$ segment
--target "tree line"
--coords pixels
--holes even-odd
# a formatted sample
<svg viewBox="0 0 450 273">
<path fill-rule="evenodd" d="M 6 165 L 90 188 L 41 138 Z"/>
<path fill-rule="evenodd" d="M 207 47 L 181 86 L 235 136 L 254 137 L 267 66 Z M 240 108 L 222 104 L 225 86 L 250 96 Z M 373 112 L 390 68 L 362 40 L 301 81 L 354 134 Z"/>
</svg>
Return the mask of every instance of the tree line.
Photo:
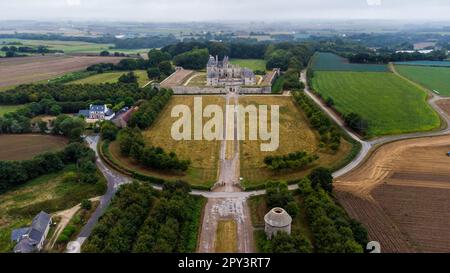
<svg viewBox="0 0 450 273">
<path fill-rule="evenodd" d="M 91 236 L 83 246 L 83 252 L 92 253 L 184 253 L 194 252 L 196 248 L 198 231 L 203 199 L 189 195 L 190 189 L 189 185 L 181 182 L 174 182 L 165 184 L 161 192 L 154 191 L 148 183 L 134 183 L 122 186 L 117 193 L 108 209 L 95 228 Z"/>
<path fill-rule="evenodd" d="M 320 158 L 315 154 L 310 154 L 304 151 L 299 151 L 294 153 L 289 153 L 288 155 L 276 156 L 269 156 L 265 157 L 264 162 L 269 169 L 277 171 L 288 169 L 291 170 L 296 170 L 304 168 Z"/>
<path fill-rule="evenodd" d="M 375 53 L 364 53 L 351 54 L 347 57 L 351 63 L 376 64 L 386 64 L 390 62 L 416 61 L 428 60 L 429 61 L 441 61 L 447 59 L 447 53 L 443 50 L 436 50 L 429 53 L 424 53 L 416 52 L 410 53 L 406 52 L 384 53 L 385 54 Z"/>
<path fill-rule="evenodd" d="M 334 202 L 330 195 L 321 186 L 320 176 L 310 176 L 304 179 L 299 182 L 299 194 L 303 197 L 310 228 L 313 234 L 315 251 L 319 253 L 362 253 L 368 241 L 367 236 L 367 232 L 361 224 L 354 220 L 349 218 L 344 210 Z"/>
<path fill-rule="evenodd" d="M 147 168 L 161 170 L 175 170 L 186 171 L 191 163 L 189 160 L 180 160 L 174 152 L 166 153 L 161 147 L 146 146 L 142 135 L 138 128 L 130 129 L 132 128 L 125 128 L 119 132 L 118 138 L 121 154 L 127 157 L 131 157 L 141 165 Z"/>
<path fill-rule="evenodd" d="M 73 104 L 83 105 L 96 104 L 116 104 L 125 101 L 127 105 L 132 105 L 139 100 L 151 99 L 157 91 L 151 87 L 141 88 L 133 84 L 115 83 L 107 83 L 105 84 L 62 85 L 58 84 L 30 84 L 18 86 L 11 90 L 0 93 L 0 104 L 8 104 L 12 105 L 23 104 L 41 101 L 43 99 L 52 99 L 57 102 L 69 102 Z M 69 107 L 71 104 L 59 104 L 62 108 L 65 106 Z"/>
<path fill-rule="evenodd" d="M 321 147 L 328 148 L 335 153 L 339 148 L 341 143 L 341 134 L 338 128 L 331 121 L 328 116 L 322 112 L 320 108 L 309 98 L 307 96 L 304 92 L 296 91 L 293 95 L 296 102 L 302 109 L 306 115 L 308 119 L 310 124 L 313 128 L 317 130 L 320 135 Z"/>
<path fill-rule="evenodd" d="M 59 171 L 69 164 L 77 164 L 77 169 L 76 180 L 83 183 L 94 183 L 98 181 L 98 177 L 96 173 L 95 158 L 94 152 L 86 146 L 80 143 L 71 143 L 64 150 L 52 153 L 45 153 L 37 156 L 30 160 L 18 161 L 0 161 L 0 193 L 3 193 L 42 175 Z"/>
</svg>

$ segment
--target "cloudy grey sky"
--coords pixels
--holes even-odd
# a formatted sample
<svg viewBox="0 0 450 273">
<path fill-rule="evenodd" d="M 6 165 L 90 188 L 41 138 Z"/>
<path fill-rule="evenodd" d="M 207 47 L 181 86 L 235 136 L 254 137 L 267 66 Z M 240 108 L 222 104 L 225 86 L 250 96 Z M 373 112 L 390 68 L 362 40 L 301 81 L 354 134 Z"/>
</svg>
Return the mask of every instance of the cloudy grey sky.
<svg viewBox="0 0 450 273">
<path fill-rule="evenodd" d="M 100 20 L 147 21 L 183 21 L 228 20 L 295 20 L 316 18 L 321 19 L 400 19 L 415 20 L 449 20 L 450 8 L 450 0 L 0 0 L 0 20 L 49 19 Z"/>
</svg>

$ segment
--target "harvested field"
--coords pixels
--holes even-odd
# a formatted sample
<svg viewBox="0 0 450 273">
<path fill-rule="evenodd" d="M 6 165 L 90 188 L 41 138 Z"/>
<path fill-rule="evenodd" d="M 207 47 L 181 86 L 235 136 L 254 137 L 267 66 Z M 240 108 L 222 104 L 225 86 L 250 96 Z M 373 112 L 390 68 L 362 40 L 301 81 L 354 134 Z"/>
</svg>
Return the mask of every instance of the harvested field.
<svg viewBox="0 0 450 273">
<path fill-rule="evenodd" d="M 117 63 L 123 58 L 115 57 L 79 57 L 57 56 L 40 56 L 36 57 L 9 58 L 0 59 L 0 88 L 10 86 L 46 80 L 61 76 L 67 73 L 84 69 L 91 65 L 104 62 Z"/>
<path fill-rule="evenodd" d="M 348 155 L 351 149 L 351 144 L 343 140 L 339 151 L 335 154 L 328 153 L 319 149 L 319 137 L 317 132 L 310 128 L 307 120 L 304 114 L 295 103 L 291 97 L 271 96 L 244 96 L 239 99 L 240 105 L 254 105 L 257 107 L 260 105 L 280 105 L 280 144 L 278 150 L 273 152 L 261 152 L 261 144 L 268 142 L 259 140 L 255 141 L 248 140 L 248 116 L 246 123 L 246 140 L 242 141 L 240 145 L 241 165 L 241 176 L 245 179 L 244 184 L 247 186 L 260 184 L 264 183 L 268 180 L 275 179 L 291 180 L 301 178 L 305 176 L 314 168 L 320 166 L 332 167 Z M 311 153 L 316 153 L 320 158 L 316 163 L 305 169 L 294 171 L 272 171 L 267 168 L 264 163 L 264 158 L 268 156 L 286 155 L 290 153 L 300 151 L 305 151 Z M 270 120 L 270 113 L 268 119 Z"/>
<path fill-rule="evenodd" d="M 450 183 L 450 158 L 446 155 L 450 148 L 450 136 L 425 138 L 401 141 L 388 144 L 379 148 L 363 165 L 345 176 L 336 179 L 336 195 L 351 217 L 356 218 L 364 224 L 369 232 L 370 239 L 381 242 L 382 252 L 450 252 L 450 246 Z"/>
<path fill-rule="evenodd" d="M 21 160 L 30 159 L 39 154 L 46 152 L 54 151 L 62 149 L 67 143 L 67 139 L 60 137 L 45 135 L 0 135 L 0 160 Z"/>
</svg>

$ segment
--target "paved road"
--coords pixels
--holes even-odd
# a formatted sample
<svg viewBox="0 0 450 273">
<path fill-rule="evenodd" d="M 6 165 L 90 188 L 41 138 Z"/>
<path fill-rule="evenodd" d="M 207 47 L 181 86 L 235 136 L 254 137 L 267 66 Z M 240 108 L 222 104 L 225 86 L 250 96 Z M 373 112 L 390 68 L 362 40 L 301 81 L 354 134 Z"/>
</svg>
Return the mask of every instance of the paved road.
<svg viewBox="0 0 450 273">
<path fill-rule="evenodd" d="M 77 238 L 75 243 L 69 244 L 67 252 L 74 253 L 80 253 L 80 248 L 86 240 L 91 234 L 100 217 L 104 214 L 112 199 L 117 191 L 121 185 L 131 182 L 131 179 L 127 177 L 117 173 L 112 170 L 101 161 L 98 155 L 97 146 L 99 139 L 99 135 L 95 136 L 89 136 L 85 138 L 91 149 L 94 150 L 97 158 L 96 160 L 96 164 L 99 169 L 103 174 L 107 181 L 107 190 L 105 194 L 100 198 L 100 202 L 97 208 L 81 231 Z"/>
<path fill-rule="evenodd" d="M 220 158 L 219 179 L 214 188 L 213 192 L 203 192 L 195 191 L 192 193 L 203 195 L 209 199 L 205 207 L 200 235 L 198 252 L 203 253 L 215 253 L 216 233 L 219 221 L 224 220 L 232 220 L 236 222 L 237 226 L 237 253 L 249 253 L 253 252 L 253 227 L 251 222 L 250 213 L 247 203 L 247 198 L 252 194 L 244 193 L 239 186 L 240 170 L 240 160 L 238 134 L 238 119 L 236 111 L 229 112 L 230 109 L 226 109 L 225 114 L 224 135 L 224 139 L 221 144 Z M 226 96 L 226 105 L 238 105 L 238 95 L 231 93 Z M 234 145 L 231 150 L 227 150 L 227 145 Z"/>
</svg>

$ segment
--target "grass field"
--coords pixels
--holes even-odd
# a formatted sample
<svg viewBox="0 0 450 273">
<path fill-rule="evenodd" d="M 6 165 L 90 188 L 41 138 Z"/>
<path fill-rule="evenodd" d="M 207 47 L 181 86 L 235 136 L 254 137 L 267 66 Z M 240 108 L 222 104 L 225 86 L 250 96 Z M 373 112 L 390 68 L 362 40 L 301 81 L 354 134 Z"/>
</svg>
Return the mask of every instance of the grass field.
<svg viewBox="0 0 450 273">
<path fill-rule="evenodd" d="M 207 78 L 206 73 L 200 72 L 198 72 L 196 73 L 190 77 L 187 78 L 185 83 L 183 83 L 188 85 L 186 86 L 206 86 Z"/>
<path fill-rule="evenodd" d="M 426 102 L 427 95 L 424 91 L 410 83 L 391 73 L 351 72 L 321 72 L 315 72 L 313 80 L 314 89 L 322 95 L 325 99 L 332 98 L 334 102 L 336 110 L 343 114 L 347 114 L 353 112 L 360 114 L 369 123 L 368 138 L 386 135 L 400 134 L 421 131 L 427 131 L 435 129 L 440 126 L 440 121 L 439 117 Z"/>
<path fill-rule="evenodd" d="M 21 108 L 24 105 L 0 105 L 0 116 L 1 118 L 4 114 L 8 113 L 13 112 Z"/>
<path fill-rule="evenodd" d="M 76 182 L 72 183 L 63 183 L 62 180 L 64 173 L 75 170 L 75 165 L 70 165 L 60 172 L 39 177 L 9 192 L 0 195 L 0 253 L 7 252 L 11 250 L 13 246 L 10 241 L 11 231 L 16 228 L 24 227 L 30 224 L 34 216 L 42 210 L 48 213 L 52 213 L 70 208 L 81 202 L 84 199 L 95 197 L 103 194 L 106 187 L 106 181 L 102 180 L 96 184 L 85 184 Z"/>
<path fill-rule="evenodd" d="M 216 230 L 215 253 L 237 253 L 237 225 L 236 221 L 232 220 L 223 220 L 218 222 L 217 231 Z"/>
<path fill-rule="evenodd" d="M 243 68 L 248 68 L 254 71 L 258 70 L 259 71 L 266 71 L 266 61 L 262 59 L 232 59 L 229 61 L 233 64 L 238 65 Z"/>
<path fill-rule="evenodd" d="M 331 53 L 316 53 L 312 59 L 312 66 L 313 70 L 318 71 L 344 71 L 367 72 L 388 72 L 388 65 L 359 64 L 355 64 L 351 63 L 346 59 L 335 54 Z"/>
<path fill-rule="evenodd" d="M 132 49 L 134 50 L 126 49 L 109 49 L 115 45 L 111 44 L 101 44 L 84 42 L 76 41 L 57 41 L 35 40 L 30 40 L 9 38 L 0 39 L 0 44 L 4 42 L 7 43 L 17 42 L 23 44 L 20 46 L 25 46 L 36 47 L 41 45 L 48 46 L 52 50 L 62 50 L 65 54 L 82 53 L 99 53 L 102 51 L 107 50 L 112 53 L 115 52 L 119 52 L 129 54 L 141 53 L 148 52 L 150 49 Z"/>
<path fill-rule="evenodd" d="M 244 179 L 244 186 L 252 186 L 262 184 L 269 180 L 290 180 L 302 178 L 308 174 L 312 168 L 323 166 L 332 167 L 346 157 L 350 152 L 352 145 L 344 140 L 343 140 L 339 151 L 335 154 L 330 154 L 319 149 L 319 138 L 318 133 L 310 128 L 304 114 L 296 105 L 291 97 L 273 96 L 249 96 L 239 98 L 239 103 L 243 105 L 253 105 L 257 106 L 261 104 L 274 105 L 280 105 L 280 145 L 278 150 L 274 152 L 261 152 L 260 146 L 263 141 L 252 141 L 246 140 L 240 142 L 241 170 L 241 175 Z M 298 151 L 305 151 L 319 155 L 320 159 L 311 166 L 305 169 L 294 171 L 272 171 L 267 168 L 264 163 L 265 156 L 284 155 Z M 248 139 L 248 122 L 246 122 L 247 137 Z"/>
<path fill-rule="evenodd" d="M 115 159 L 128 168 L 136 170 L 144 174 L 157 177 L 168 180 L 174 180 L 181 179 L 194 185 L 211 186 L 216 182 L 219 156 L 220 141 L 177 141 L 172 138 L 171 133 L 172 124 L 178 119 L 171 117 L 171 112 L 173 107 L 180 104 L 187 105 L 193 111 L 194 96 L 174 96 L 166 107 L 160 114 L 158 119 L 151 128 L 143 132 L 147 144 L 161 147 L 168 152 L 175 151 L 179 158 L 191 160 L 192 164 L 186 174 L 164 173 L 157 171 L 148 170 L 137 165 L 131 159 L 121 157 L 119 148 L 117 142 L 113 143 L 110 147 L 111 154 Z M 225 102 L 224 98 L 217 96 L 203 96 L 203 107 L 212 104 L 224 106 Z M 204 119 L 205 123 L 208 120 Z"/>
<path fill-rule="evenodd" d="M 8 134 L 6 135 L 0 135 L 0 160 L 21 160 L 30 159 L 37 155 L 45 152 L 56 151 L 61 149 L 69 142 L 65 138 L 47 135 L 12 135 Z"/>
<path fill-rule="evenodd" d="M 118 82 L 118 79 L 124 74 L 129 72 L 109 72 L 107 73 L 103 73 L 94 75 L 89 77 L 74 81 L 73 81 L 68 84 L 93 84 L 110 83 L 114 83 Z M 148 77 L 147 72 L 143 70 L 138 70 L 133 72 L 138 76 L 138 82 L 141 87 L 148 83 L 150 81 Z"/>
<path fill-rule="evenodd" d="M 395 68 L 397 72 L 411 80 L 420 84 L 428 89 L 437 93 L 443 96 L 450 96 L 450 67 L 440 67 L 420 66 L 416 66 L 396 65 Z"/>
</svg>

